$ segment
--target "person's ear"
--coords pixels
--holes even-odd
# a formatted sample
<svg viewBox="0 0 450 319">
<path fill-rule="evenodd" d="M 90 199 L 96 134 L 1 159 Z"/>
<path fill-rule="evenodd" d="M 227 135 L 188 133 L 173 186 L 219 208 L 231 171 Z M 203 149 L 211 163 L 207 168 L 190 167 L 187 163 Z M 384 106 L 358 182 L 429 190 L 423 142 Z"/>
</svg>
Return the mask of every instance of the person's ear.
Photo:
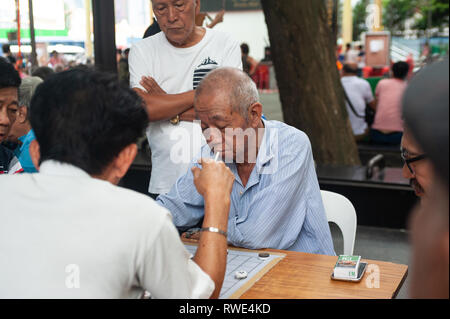
<svg viewBox="0 0 450 319">
<path fill-rule="evenodd" d="M 257 102 L 250 106 L 250 107 L 248 110 L 248 117 L 250 126 L 255 128 L 259 126 L 261 121 L 262 116 L 263 108 L 261 103 Z"/>
<path fill-rule="evenodd" d="M 195 6 L 195 11 L 196 17 L 199 13 L 200 15 L 201 9 L 201 5 L 200 0 L 194 0 L 196 8 Z"/>
<path fill-rule="evenodd" d="M 115 177 L 119 180 L 124 177 L 135 158 L 137 154 L 138 148 L 137 149 L 137 144 L 130 144 L 121 151 L 114 161 Z"/>
<path fill-rule="evenodd" d="M 18 115 L 16 121 L 20 124 L 24 124 L 27 120 L 28 110 L 26 106 L 20 106 L 19 109 Z"/>
<path fill-rule="evenodd" d="M 40 146 L 37 140 L 33 140 L 30 145 L 29 150 L 30 156 L 35 167 L 39 172 L 40 151 Z"/>
</svg>

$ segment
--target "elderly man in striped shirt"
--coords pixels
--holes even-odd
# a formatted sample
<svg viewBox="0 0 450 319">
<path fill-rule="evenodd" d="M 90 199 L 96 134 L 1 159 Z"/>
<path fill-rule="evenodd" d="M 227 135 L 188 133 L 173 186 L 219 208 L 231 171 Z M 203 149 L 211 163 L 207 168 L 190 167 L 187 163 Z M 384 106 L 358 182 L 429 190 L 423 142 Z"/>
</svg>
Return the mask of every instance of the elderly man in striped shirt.
<svg viewBox="0 0 450 319">
<path fill-rule="evenodd" d="M 195 103 L 195 110 L 208 144 L 203 147 L 200 158 L 221 158 L 235 175 L 228 224 L 228 242 L 235 246 L 251 249 L 269 248 L 329 255 L 334 255 L 333 244 L 322 201 L 309 140 L 304 133 L 283 123 L 262 119 L 262 107 L 256 86 L 250 78 L 240 70 L 232 68 L 220 68 L 209 74 L 196 90 Z M 179 179 L 169 193 L 158 197 L 157 202 L 168 209 L 173 214 L 173 221 L 180 231 L 184 231 L 199 224 L 204 216 L 205 203 L 202 196 L 196 191 L 193 181 L 193 174 L 191 170 Z M 200 166 L 195 160 L 190 169 Z"/>
</svg>

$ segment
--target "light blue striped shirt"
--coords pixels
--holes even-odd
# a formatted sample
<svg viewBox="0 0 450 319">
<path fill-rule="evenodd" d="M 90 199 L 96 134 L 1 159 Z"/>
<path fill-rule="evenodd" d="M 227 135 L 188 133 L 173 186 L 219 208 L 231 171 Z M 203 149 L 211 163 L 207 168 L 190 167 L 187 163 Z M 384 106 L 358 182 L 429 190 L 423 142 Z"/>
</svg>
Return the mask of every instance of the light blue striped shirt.
<svg viewBox="0 0 450 319">
<path fill-rule="evenodd" d="M 335 255 L 330 230 L 323 205 L 313 159 L 310 142 L 305 133 L 278 121 L 264 121 L 266 130 L 257 157 L 257 162 L 245 187 L 243 185 L 237 171 L 236 164 L 227 164 L 236 177 L 231 195 L 231 204 L 228 225 L 228 242 L 234 246 L 255 249 L 269 248 L 329 255 Z M 192 227 L 198 224 L 204 214 L 204 201 L 202 196 L 197 192 L 193 182 L 193 176 L 190 170 L 179 179 L 169 193 L 158 197 L 157 202 L 172 213 L 174 224 L 178 227 Z M 206 144 L 202 150 L 202 157 L 213 157 L 210 147 Z M 198 165 L 195 161 L 191 166 Z"/>
</svg>

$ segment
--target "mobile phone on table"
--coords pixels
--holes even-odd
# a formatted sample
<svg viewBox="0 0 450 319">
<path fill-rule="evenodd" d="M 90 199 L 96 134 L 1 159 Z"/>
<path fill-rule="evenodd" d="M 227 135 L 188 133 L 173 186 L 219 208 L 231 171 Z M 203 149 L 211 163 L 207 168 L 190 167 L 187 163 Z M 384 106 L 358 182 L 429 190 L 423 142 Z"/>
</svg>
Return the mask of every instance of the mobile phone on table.
<svg viewBox="0 0 450 319">
<path fill-rule="evenodd" d="M 362 279 L 365 273 L 368 264 L 364 262 L 360 262 L 359 268 L 358 271 L 358 277 L 354 279 L 349 279 L 335 278 L 333 272 L 331 275 L 331 279 L 334 280 L 341 281 L 360 282 Z"/>
</svg>

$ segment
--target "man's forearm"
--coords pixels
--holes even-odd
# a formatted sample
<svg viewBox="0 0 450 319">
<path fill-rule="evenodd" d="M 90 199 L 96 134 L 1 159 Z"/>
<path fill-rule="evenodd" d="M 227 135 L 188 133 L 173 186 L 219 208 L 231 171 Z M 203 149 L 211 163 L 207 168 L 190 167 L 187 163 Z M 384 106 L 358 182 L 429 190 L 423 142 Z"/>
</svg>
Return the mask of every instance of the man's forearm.
<svg viewBox="0 0 450 319">
<path fill-rule="evenodd" d="M 169 120 L 193 107 L 194 101 L 194 97 L 195 91 L 190 91 L 185 93 L 177 94 L 170 94 L 152 95 L 136 90 L 143 100 L 144 100 L 146 109 L 149 117 L 150 122 Z"/>
<path fill-rule="evenodd" d="M 209 232 L 202 232 L 199 243 L 197 252 L 193 260 L 211 277 L 215 284 L 215 290 L 211 297 L 212 298 L 217 298 L 219 297 L 226 270 L 226 266 L 227 254 L 226 254 L 228 242 L 226 237 L 221 234 Z M 222 198 L 217 200 L 210 198 L 212 199 L 205 199 L 205 218 L 203 223 L 203 227 L 214 227 L 227 232 L 228 216 L 230 205 L 230 201 Z M 209 214 L 212 210 L 215 214 Z"/>
</svg>

